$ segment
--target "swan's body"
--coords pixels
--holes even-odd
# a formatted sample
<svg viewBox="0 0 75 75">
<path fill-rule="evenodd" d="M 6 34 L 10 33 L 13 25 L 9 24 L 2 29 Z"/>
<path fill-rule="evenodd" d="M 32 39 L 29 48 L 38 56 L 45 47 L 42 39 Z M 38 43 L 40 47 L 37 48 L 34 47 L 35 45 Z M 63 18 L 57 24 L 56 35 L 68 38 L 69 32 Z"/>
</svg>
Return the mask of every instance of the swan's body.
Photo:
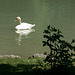
<svg viewBox="0 0 75 75">
<path fill-rule="evenodd" d="M 19 20 L 19 26 L 18 24 L 15 28 L 18 30 L 26 29 L 30 29 L 35 26 L 35 24 L 23 23 L 21 23 L 21 18 L 20 17 L 16 17 L 16 20 L 15 21 Z"/>
<path fill-rule="evenodd" d="M 34 25 L 26 23 L 21 23 L 21 24 L 16 26 L 15 28 L 19 30 L 24 29 L 30 29 L 36 25 L 34 23 Z"/>
</svg>

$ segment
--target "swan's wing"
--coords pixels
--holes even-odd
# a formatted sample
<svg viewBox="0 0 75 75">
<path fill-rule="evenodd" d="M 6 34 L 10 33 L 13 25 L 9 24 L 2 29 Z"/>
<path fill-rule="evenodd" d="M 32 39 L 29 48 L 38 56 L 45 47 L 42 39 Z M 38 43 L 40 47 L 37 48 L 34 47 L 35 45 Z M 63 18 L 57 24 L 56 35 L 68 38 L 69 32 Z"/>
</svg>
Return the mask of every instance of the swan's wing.
<svg viewBox="0 0 75 75">
<path fill-rule="evenodd" d="M 23 23 L 20 24 L 22 25 L 33 26 L 35 26 L 35 24 Z"/>
</svg>

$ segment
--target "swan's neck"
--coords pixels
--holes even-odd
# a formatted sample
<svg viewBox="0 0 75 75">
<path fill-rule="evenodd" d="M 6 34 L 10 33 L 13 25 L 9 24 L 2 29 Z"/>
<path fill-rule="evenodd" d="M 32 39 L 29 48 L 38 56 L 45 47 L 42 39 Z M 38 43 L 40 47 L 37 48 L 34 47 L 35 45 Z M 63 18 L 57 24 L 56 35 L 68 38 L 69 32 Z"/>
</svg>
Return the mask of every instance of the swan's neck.
<svg viewBox="0 0 75 75">
<path fill-rule="evenodd" d="M 19 21 L 19 24 L 21 24 L 21 18 Z"/>
</svg>

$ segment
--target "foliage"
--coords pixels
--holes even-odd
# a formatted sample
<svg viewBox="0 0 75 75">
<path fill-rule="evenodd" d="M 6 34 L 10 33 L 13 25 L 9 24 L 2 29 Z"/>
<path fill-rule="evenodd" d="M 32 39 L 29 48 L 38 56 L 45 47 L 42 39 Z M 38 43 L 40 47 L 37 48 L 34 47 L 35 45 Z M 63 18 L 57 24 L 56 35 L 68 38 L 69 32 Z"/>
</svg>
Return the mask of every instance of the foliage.
<svg viewBox="0 0 75 75">
<path fill-rule="evenodd" d="M 4 58 L 0 58 L 0 72 L 24 72 L 31 71 L 33 67 L 37 66 L 39 62 L 40 63 L 43 62 L 44 59 L 42 58 L 30 58 L 32 59 L 24 58 L 25 59 L 21 58 L 14 58 L 6 57 L 2 57 Z"/>
<path fill-rule="evenodd" d="M 73 61 L 72 56 L 74 56 L 73 50 L 74 51 L 75 50 L 75 46 L 72 45 L 75 43 L 75 42 L 74 38 L 71 42 L 72 43 L 69 43 L 62 39 L 65 37 L 63 36 L 61 31 L 60 30 L 55 28 L 56 27 L 52 27 L 49 25 L 46 30 L 44 30 L 43 34 L 44 32 L 44 36 L 43 36 L 45 39 L 45 41 L 43 41 L 43 46 L 48 46 L 50 50 L 50 52 L 46 58 L 45 61 L 52 64 L 50 64 L 51 66 L 51 70 L 53 67 L 57 67 L 58 65 L 62 65 L 66 67 L 68 67 L 72 66 L 72 59 Z"/>
<path fill-rule="evenodd" d="M 3 74 L 1 75 L 10 73 L 11 74 L 12 73 L 14 75 L 19 73 L 23 74 L 22 73 L 26 75 L 50 75 L 51 74 L 50 70 L 51 68 L 49 63 L 47 61 L 46 64 L 43 60 L 45 59 L 39 58 L 33 58 L 29 59 L 25 58 L 24 59 L 20 58 L 22 59 L 18 58 L 0 58 L 0 74 Z M 68 70 L 69 74 L 67 75 L 73 75 L 74 74 L 75 75 L 74 71 L 75 73 L 75 67 L 70 68 Z M 56 66 L 56 70 L 54 69 L 55 70 L 52 75 L 54 75 L 54 73 L 57 74 L 59 73 L 61 67 L 59 67 L 57 68 Z M 75 64 L 74 62 L 73 64 Z M 59 75 L 61 75 L 60 73 Z"/>
</svg>

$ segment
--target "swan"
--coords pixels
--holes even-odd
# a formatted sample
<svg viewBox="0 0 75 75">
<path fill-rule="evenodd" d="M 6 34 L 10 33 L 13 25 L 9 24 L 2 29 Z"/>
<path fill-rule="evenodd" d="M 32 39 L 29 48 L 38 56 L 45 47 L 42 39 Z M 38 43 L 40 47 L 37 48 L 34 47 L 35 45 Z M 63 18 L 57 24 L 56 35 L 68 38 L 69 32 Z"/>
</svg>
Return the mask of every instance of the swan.
<svg viewBox="0 0 75 75">
<path fill-rule="evenodd" d="M 18 30 L 26 29 L 30 29 L 35 26 L 35 24 L 23 23 L 21 23 L 21 17 L 16 17 L 16 20 L 15 21 L 19 20 L 19 26 L 18 24 L 15 28 Z"/>
</svg>

